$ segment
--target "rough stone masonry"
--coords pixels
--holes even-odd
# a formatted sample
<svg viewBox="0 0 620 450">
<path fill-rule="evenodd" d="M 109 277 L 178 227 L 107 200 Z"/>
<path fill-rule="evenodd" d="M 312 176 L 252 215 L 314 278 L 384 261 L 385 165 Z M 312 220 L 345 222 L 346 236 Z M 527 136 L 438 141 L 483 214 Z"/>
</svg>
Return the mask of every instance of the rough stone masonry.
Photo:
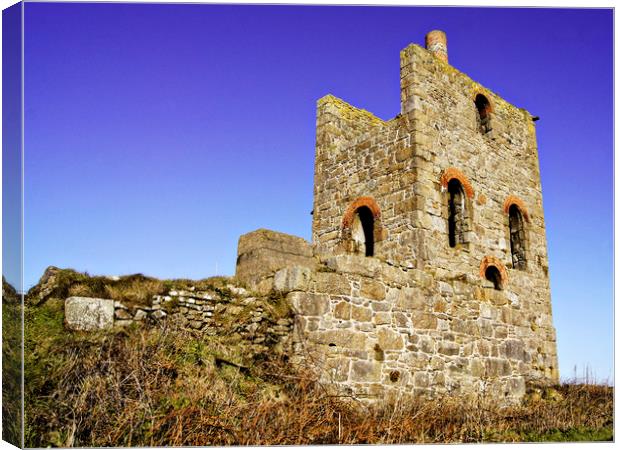
<svg viewBox="0 0 620 450">
<path fill-rule="evenodd" d="M 447 38 L 442 31 L 431 31 L 426 38 L 426 49 L 412 43 L 400 53 L 401 112 L 388 122 L 330 95 L 318 100 L 312 244 L 299 238 L 261 229 L 240 237 L 236 277 L 264 296 L 275 291 L 286 296 L 296 314 L 293 352 L 297 358 L 311 360 L 326 385 L 337 392 L 358 398 L 377 399 L 401 395 L 447 393 L 491 395 L 511 401 L 522 398 L 527 382 L 546 383 L 558 381 L 556 338 L 552 320 L 544 217 L 534 121 L 538 118 L 514 106 L 448 64 Z"/>
</svg>

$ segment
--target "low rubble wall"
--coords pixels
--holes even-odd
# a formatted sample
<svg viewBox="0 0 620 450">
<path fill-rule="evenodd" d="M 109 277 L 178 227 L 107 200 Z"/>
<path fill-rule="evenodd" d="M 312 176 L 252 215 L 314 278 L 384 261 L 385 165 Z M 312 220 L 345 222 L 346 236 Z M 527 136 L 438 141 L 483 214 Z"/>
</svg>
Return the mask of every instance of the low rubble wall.
<svg viewBox="0 0 620 450">
<path fill-rule="evenodd" d="M 151 324 L 164 320 L 171 320 L 184 327 L 210 335 L 222 335 L 232 339 L 239 338 L 250 342 L 256 351 L 274 349 L 287 353 L 290 349 L 294 321 L 284 297 L 254 297 L 245 289 L 230 285 L 224 288 L 215 290 L 181 289 L 172 289 L 167 294 L 154 296 L 150 305 L 127 305 L 120 301 L 82 297 L 71 297 L 65 300 L 65 325 L 72 330 L 90 331 L 144 324 Z"/>
</svg>

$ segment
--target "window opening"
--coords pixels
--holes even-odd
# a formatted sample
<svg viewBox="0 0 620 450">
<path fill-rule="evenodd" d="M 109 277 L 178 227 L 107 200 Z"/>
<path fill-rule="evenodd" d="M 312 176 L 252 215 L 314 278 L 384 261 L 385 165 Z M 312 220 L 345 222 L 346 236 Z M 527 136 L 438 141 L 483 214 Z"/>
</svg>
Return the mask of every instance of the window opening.
<svg viewBox="0 0 620 450">
<path fill-rule="evenodd" d="M 491 120 L 490 104 L 487 98 L 481 94 L 478 94 L 475 99 L 475 104 L 478 111 L 479 118 L 480 122 L 480 128 L 482 133 L 485 134 L 491 131 Z"/>
<path fill-rule="evenodd" d="M 498 290 L 502 290 L 501 275 L 497 267 L 493 266 L 489 266 L 486 270 L 485 272 L 485 276 L 486 280 L 490 281 L 493 283 L 494 289 Z"/>
<path fill-rule="evenodd" d="M 509 226 L 511 250 L 513 268 L 521 270 L 525 270 L 526 266 L 525 243 L 525 236 L 523 216 L 522 216 L 521 212 L 517 206 L 513 204 L 509 209 Z"/>
<path fill-rule="evenodd" d="M 456 179 L 451 179 L 448 184 L 449 202 L 449 216 L 448 221 L 449 241 L 450 247 L 456 247 L 457 244 L 465 243 L 464 235 L 466 230 L 465 227 L 465 216 L 466 211 L 464 190 L 460 182 Z"/>
<path fill-rule="evenodd" d="M 371 209 L 365 206 L 362 206 L 356 210 L 351 228 L 352 238 L 353 239 L 355 252 L 363 254 L 366 256 L 374 256 L 374 219 Z"/>
</svg>

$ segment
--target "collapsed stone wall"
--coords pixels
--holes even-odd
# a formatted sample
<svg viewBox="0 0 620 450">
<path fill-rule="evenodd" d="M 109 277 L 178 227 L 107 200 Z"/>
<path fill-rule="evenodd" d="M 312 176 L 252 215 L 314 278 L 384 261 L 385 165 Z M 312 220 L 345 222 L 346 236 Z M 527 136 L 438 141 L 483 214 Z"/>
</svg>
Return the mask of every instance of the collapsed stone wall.
<svg viewBox="0 0 620 450">
<path fill-rule="evenodd" d="M 285 353 L 289 351 L 292 342 L 293 318 L 287 305 L 281 296 L 267 297 L 255 297 L 245 289 L 230 284 L 224 288 L 211 290 L 201 290 L 191 286 L 183 289 L 171 289 L 166 294 L 154 296 L 149 304 L 139 305 L 127 305 L 120 301 L 86 297 L 68 297 L 65 302 L 65 323 L 69 329 L 88 331 L 157 323 L 163 321 L 171 321 L 183 327 L 210 335 L 221 335 L 231 339 L 242 339 L 250 344 L 256 352 L 272 349 Z"/>
</svg>

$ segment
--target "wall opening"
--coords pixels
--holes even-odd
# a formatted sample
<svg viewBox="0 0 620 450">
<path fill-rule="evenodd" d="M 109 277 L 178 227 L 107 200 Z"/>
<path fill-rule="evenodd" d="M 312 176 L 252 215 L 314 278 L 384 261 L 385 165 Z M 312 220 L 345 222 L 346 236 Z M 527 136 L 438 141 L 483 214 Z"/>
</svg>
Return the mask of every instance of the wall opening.
<svg viewBox="0 0 620 450">
<path fill-rule="evenodd" d="M 391 382 L 396 383 L 400 378 L 400 372 L 398 371 L 391 371 L 389 377 Z"/>
<path fill-rule="evenodd" d="M 513 268 L 520 270 L 526 270 L 525 238 L 524 220 L 521 212 L 517 206 L 513 204 L 509 209 L 509 224 L 510 240 L 512 259 Z"/>
<path fill-rule="evenodd" d="M 475 99 L 475 103 L 478 113 L 479 121 L 480 125 L 480 129 L 483 134 L 488 133 L 491 129 L 491 107 L 490 103 L 486 97 L 482 94 L 478 94 Z"/>
<path fill-rule="evenodd" d="M 448 222 L 449 240 L 450 247 L 454 247 L 465 242 L 466 222 L 466 214 L 465 195 L 462 184 L 456 179 L 451 179 L 448 183 L 449 202 L 448 206 L 449 210 Z"/>
<path fill-rule="evenodd" d="M 486 280 L 490 281 L 493 283 L 494 289 L 498 290 L 502 290 L 502 285 L 501 276 L 500 272 L 497 267 L 493 266 L 489 266 L 485 271 L 485 276 Z"/>
<path fill-rule="evenodd" d="M 381 221 L 381 213 L 378 205 L 372 197 L 364 196 L 356 199 L 348 206 L 342 220 L 342 249 L 347 252 L 369 256 L 374 256 L 375 254 L 377 243 L 384 239 Z"/>
<path fill-rule="evenodd" d="M 353 240 L 356 253 L 364 254 L 366 256 L 374 256 L 374 217 L 372 211 L 367 206 L 362 206 L 356 209 L 351 227 L 351 236 Z"/>
</svg>

